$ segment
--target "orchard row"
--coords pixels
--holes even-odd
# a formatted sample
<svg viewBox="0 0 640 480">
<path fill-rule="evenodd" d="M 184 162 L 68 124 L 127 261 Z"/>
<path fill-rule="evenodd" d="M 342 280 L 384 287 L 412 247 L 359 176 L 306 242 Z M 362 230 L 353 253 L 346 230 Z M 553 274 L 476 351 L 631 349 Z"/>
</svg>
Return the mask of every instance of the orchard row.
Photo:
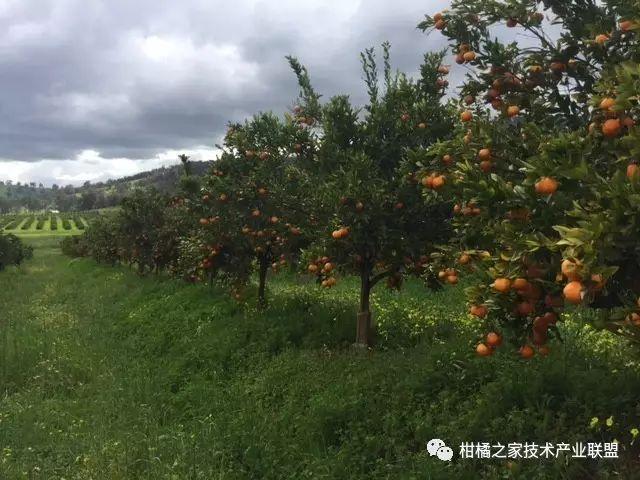
<svg viewBox="0 0 640 480">
<path fill-rule="evenodd" d="M 56 214 L 45 213 L 43 214 L 12 214 L 0 216 L 0 230 L 12 233 L 45 232 L 84 230 L 88 225 L 88 221 L 92 217 L 85 214 L 68 213 Z"/>
<path fill-rule="evenodd" d="M 371 49 L 361 55 L 368 100 L 364 108 L 354 108 L 346 94 L 323 100 L 313 87 L 306 69 L 294 58 L 288 58 L 300 86 L 299 99 L 284 117 L 263 113 L 244 123 L 230 125 L 218 160 L 204 181 L 190 176 L 187 157 L 180 196 L 165 200 L 156 193 L 139 193 L 126 201 L 117 216 L 91 227 L 84 240 L 67 240 L 67 248 L 108 262 L 127 261 L 143 271 L 164 269 L 194 282 L 219 277 L 239 300 L 253 273 L 259 278 L 258 299 L 265 304 L 268 273 L 293 265 L 316 278 L 319 285 L 330 289 L 342 275 L 358 275 L 361 284 L 356 343 L 367 346 L 372 340 L 370 293 L 379 282 L 398 289 L 407 275 L 422 277 L 428 285 L 457 283 L 461 275 L 470 275 L 479 282 L 467 290 L 470 311 L 489 332 L 477 345 L 478 355 L 489 356 L 507 340 L 526 358 L 549 352 L 549 340 L 560 335 L 557 325 L 565 306 L 581 305 L 595 308 L 594 323 L 636 341 L 640 340 L 640 174 L 640 132 L 635 123 L 640 113 L 640 24 L 637 4 L 612 0 L 596 3 L 571 0 L 539 2 L 531 1 L 454 0 L 450 10 L 426 17 L 419 28 L 445 36 L 451 47 L 446 51 L 426 54 L 415 79 L 391 70 L 388 44 L 383 46 L 382 63 Z M 537 42 L 524 47 L 495 40 L 495 28 L 514 28 Z M 458 93 L 448 89 L 449 65 L 449 57 L 468 71 Z M 547 32 L 551 23 L 562 26 L 562 36 L 551 38 Z"/>
</svg>

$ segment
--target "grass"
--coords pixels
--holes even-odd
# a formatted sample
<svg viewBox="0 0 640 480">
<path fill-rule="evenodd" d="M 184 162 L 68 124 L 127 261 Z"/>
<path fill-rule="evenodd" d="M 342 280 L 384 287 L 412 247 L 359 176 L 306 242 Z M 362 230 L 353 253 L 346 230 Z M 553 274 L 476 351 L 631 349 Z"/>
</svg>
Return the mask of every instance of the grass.
<svg viewBox="0 0 640 480">
<path fill-rule="evenodd" d="M 157 277 L 139 278 L 127 269 L 98 266 L 89 260 L 72 260 L 60 256 L 57 237 L 29 237 L 36 255 L 26 266 L 0 273 L 0 327 L 3 332 L 0 413 L 0 478 L 5 479 L 351 479 L 494 479 L 515 478 L 542 479 L 637 478 L 637 448 L 631 445 L 630 429 L 638 425 L 640 373 L 633 351 L 613 337 L 588 330 L 569 318 L 563 324 L 564 345 L 555 345 L 550 358 L 522 362 L 506 347 L 489 359 L 475 358 L 472 348 L 482 331 L 464 312 L 461 287 L 431 293 L 410 282 L 401 294 L 377 289 L 374 302 L 380 333 L 377 349 L 365 352 L 350 349 L 354 326 L 355 282 L 346 279 L 333 291 L 319 290 L 313 285 L 285 275 L 270 283 L 271 305 L 264 313 L 233 301 L 217 287 L 191 286 Z M 464 441 L 543 442 L 608 441 L 619 439 L 622 458 L 615 460 L 468 460 L 459 458 L 457 446 Z M 433 437 L 443 438 L 457 452 L 453 462 L 447 464 L 427 455 L 426 442 Z M 613 415 L 610 428 L 603 420 Z M 601 420 L 590 428 L 594 416 Z"/>
</svg>

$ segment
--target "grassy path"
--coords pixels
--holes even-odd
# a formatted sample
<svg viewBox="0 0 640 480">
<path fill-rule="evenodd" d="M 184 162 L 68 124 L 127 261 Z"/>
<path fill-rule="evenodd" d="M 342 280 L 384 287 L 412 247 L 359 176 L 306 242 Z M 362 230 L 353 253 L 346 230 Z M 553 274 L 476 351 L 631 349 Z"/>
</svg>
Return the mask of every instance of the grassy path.
<svg viewBox="0 0 640 480">
<path fill-rule="evenodd" d="M 427 478 L 434 479 L 577 478 L 635 478 L 637 451 L 627 445 L 627 456 L 622 460 L 517 462 L 507 469 L 505 461 L 485 462 L 458 459 L 452 463 L 441 462 L 426 453 L 426 442 L 433 437 L 443 438 L 454 447 L 464 441 L 531 441 L 626 440 L 640 392 L 640 372 L 629 364 L 629 352 L 611 337 L 597 344 L 594 335 L 568 324 L 563 332 L 567 344 L 549 357 L 525 363 L 506 353 L 486 359 L 474 358 L 471 347 L 477 339 L 477 326 L 466 322 L 459 289 L 428 295 L 411 283 L 402 295 L 380 291 L 373 300 L 386 347 L 366 354 L 345 348 L 353 334 L 353 284 L 347 281 L 331 293 L 286 279 L 272 283 L 272 306 L 263 313 L 239 306 L 218 290 L 155 278 L 139 278 L 125 268 L 101 267 L 88 260 L 72 260 L 60 255 L 57 237 L 29 237 L 36 248 L 35 258 L 24 267 L 0 273 L 0 479 L 92 480 L 113 479 L 239 479 L 324 478 L 328 479 Z M 595 433 L 587 428 L 591 418 L 616 415 L 612 430 Z"/>
</svg>

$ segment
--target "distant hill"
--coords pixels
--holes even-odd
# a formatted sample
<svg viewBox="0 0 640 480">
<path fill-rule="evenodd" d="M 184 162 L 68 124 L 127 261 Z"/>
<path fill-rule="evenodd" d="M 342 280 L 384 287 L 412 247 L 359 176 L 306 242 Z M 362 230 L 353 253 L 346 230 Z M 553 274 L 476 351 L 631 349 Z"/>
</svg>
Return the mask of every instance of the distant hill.
<svg viewBox="0 0 640 480">
<path fill-rule="evenodd" d="M 26 211 L 38 211 L 55 209 L 60 211 L 89 210 L 117 206 L 123 198 L 135 189 L 144 188 L 155 188 L 164 192 L 170 193 L 176 190 L 180 178 L 183 172 L 183 166 L 179 164 L 174 166 L 160 168 L 117 179 L 94 183 L 86 182 L 83 186 L 75 187 L 71 185 L 46 187 L 41 184 L 31 183 L 24 183 L 0 182 L 0 213 L 8 213 Z M 212 165 L 214 161 L 201 161 L 199 162 L 190 162 L 191 173 L 196 176 L 203 176 Z"/>
</svg>

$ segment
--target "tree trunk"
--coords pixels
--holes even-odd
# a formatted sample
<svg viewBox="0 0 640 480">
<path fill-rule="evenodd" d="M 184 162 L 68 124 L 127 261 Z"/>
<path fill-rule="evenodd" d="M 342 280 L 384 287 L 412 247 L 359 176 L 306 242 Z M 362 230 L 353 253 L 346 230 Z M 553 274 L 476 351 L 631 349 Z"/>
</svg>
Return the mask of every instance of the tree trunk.
<svg viewBox="0 0 640 480">
<path fill-rule="evenodd" d="M 269 266 L 268 257 L 266 255 L 259 257 L 259 280 L 258 299 L 258 303 L 260 307 L 265 307 L 267 303 L 265 295 L 266 285 L 266 280 Z"/>
<path fill-rule="evenodd" d="M 365 264 L 362 269 L 361 276 L 360 309 L 357 318 L 356 346 L 363 347 L 369 346 L 371 342 L 371 323 L 370 300 L 371 287 L 370 268 Z"/>
</svg>

